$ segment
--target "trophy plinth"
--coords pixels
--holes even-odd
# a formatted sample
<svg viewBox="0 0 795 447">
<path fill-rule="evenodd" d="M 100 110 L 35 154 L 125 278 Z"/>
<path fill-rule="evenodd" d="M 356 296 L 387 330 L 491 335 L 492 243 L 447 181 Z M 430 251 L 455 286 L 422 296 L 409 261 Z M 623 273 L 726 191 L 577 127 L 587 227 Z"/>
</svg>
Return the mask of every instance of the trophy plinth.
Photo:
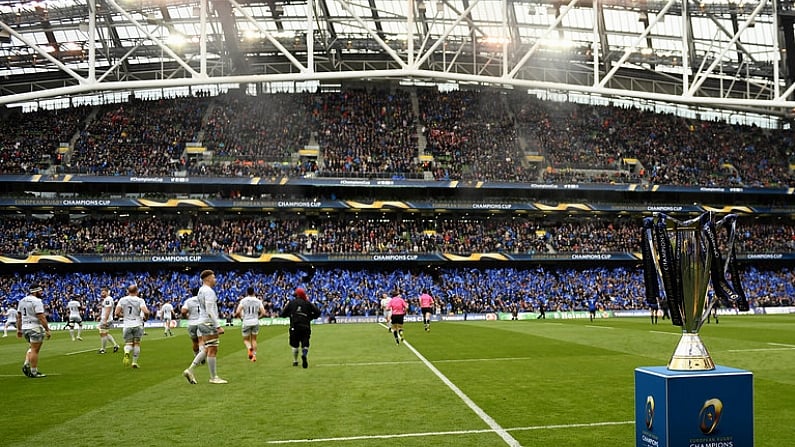
<svg viewBox="0 0 795 447">
<path fill-rule="evenodd" d="M 715 365 L 706 347 L 697 333 L 683 333 L 681 338 L 667 366 L 668 370 L 683 371 L 706 371 L 715 369 Z"/>
</svg>

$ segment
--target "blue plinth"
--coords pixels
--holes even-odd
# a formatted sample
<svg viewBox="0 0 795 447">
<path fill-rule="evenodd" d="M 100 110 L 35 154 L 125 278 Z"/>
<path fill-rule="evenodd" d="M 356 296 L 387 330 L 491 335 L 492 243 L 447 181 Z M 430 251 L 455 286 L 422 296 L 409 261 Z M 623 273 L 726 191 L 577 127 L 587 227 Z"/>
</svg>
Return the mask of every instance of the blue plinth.
<svg viewBox="0 0 795 447">
<path fill-rule="evenodd" d="M 750 447 L 754 446 L 753 425 L 753 374 L 748 371 L 720 366 L 711 371 L 672 371 L 664 367 L 641 367 L 635 369 L 635 409 L 636 447 Z"/>
</svg>

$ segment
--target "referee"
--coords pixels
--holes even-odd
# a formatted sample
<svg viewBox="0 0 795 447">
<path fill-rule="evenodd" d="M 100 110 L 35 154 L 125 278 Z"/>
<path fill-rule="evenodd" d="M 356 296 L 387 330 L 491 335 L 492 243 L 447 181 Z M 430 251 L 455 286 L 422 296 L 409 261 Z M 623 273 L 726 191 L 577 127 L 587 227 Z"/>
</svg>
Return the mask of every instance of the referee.
<svg viewBox="0 0 795 447">
<path fill-rule="evenodd" d="M 321 315 L 320 311 L 315 304 L 311 303 L 308 298 L 304 289 L 300 287 L 295 289 L 294 297 L 282 311 L 279 316 L 283 318 L 290 317 L 289 344 L 292 348 L 293 360 L 293 367 L 298 365 L 297 358 L 298 360 L 299 344 L 301 349 L 302 368 L 308 368 L 308 362 L 307 358 L 310 344 L 311 328 L 311 321 Z"/>
</svg>

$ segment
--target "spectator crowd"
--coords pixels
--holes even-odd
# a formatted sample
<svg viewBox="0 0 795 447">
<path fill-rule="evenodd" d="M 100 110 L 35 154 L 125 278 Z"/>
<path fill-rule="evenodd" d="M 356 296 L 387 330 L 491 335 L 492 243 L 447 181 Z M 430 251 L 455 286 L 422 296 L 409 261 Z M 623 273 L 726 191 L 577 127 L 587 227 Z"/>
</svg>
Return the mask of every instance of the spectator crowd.
<svg viewBox="0 0 795 447">
<path fill-rule="evenodd" d="M 596 299 L 603 310 L 647 309 L 642 270 L 623 268 L 568 269 L 539 267 L 531 269 L 500 268 L 494 269 L 460 268 L 433 268 L 410 271 L 379 271 L 336 269 L 318 269 L 310 271 L 278 271 L 264 274 L 261 269 L 217 271 L 217 291 L 220 315 L 229 317 L 249 286 L 254 287 L 256 295 L 264 301 L 269 316 L 276 316 L 292 297 L 292 291 L 298 286 L 304 287 L 325 318 L 341 316 L 373 316 L 379 314 L 381 293 L 400 294 L 408 300 L 412 314 L 419 312 L 418 296 L 426 289 L 437 299 L 437 313 L 448 314 L 509 312 L 515 309 L 521 312 L 535 312 L 542 305 L 549 311 L 567 311 L 586 310 L 588 299 Z M 191 295 L 190 289 L 198 286 L 198 273 L 167 271 L 141 271 L 114 273 L 50 273 L 42 272 L 0 276 L 0 294 L 2 307 L 14 306 L 24 296 L 31 283 L 41 284 L 44 289 L 44 301 L 51 321 L 64 321 L 66 303 L 74 298 L 82 301 L 87 319 L 94 320 L 99 312 L 101 287 L 107 286 L 116 300 L 125 294 L 126 286 L 135 283 L 154 316 L 163 303 L 169 302 L 178 307 Z M 795 271 L 786 268 L 774 271 L 747 268 L 742 273 L 743 284 L 752 307 L 792 305 L 795 294 Z"/>
<path fill-rule="evenodd" d="M 578 218 L 534 217 L 500 217 L 484 215 L 418 217 L 390 215 L 362 216 L 343 213 L 308 217 L 300 215 L 267 216 L 259 217 L 228 215 L 152 215 L 139 213 L 123 217 L 113 214 L 70 219 L 59 216 L 44 220 L 8 215 L 0 216 L 4 230 L 0 236 L 0 254 L 7 256 L 25 256 L 33 254 L 117 254 L 121 255 L 198 254 L 259 256 L 268 253 L 322 254 L 445 253 L 459 254 L 482 253 L 530 254 L 641 252 L 641 224 L 638 219 L 623 217 Z M 738 253 L 795 253 L 795 225 L 788 223 L 766 223 L 748 219 L 740 222 L 736 236 Z M 720 231 L 723 240 L 728 235 Z"/>
<path fill-rule="evenodd" d="M 775 187 L 795 187 L 795 140 L 792 129 L 771 129 L 688 118 L 617 106 L 599 106 L 542 101 L 528 95 L 491 90 L 442 92 L 429 89 L 361 89 L 343 91 L 249 96 L 238 93 L 144 101 L 23 114 L 8 111 L 0 120 L 0 174 L 52 173 L 51 163 L 57 172 L 110 176 L 291 176 L 366 177 L 479 181 L 571 183 L 637 183 L 657 185 Z M 188 143 L 197 143 L 212 153 L 212 157 L 192 156 L 186 149 Z M 309 147 L 317 147 L 317 156 L 300 152 Z M 70 150 L 58 150 L 65 143 Z"/>
</svg>

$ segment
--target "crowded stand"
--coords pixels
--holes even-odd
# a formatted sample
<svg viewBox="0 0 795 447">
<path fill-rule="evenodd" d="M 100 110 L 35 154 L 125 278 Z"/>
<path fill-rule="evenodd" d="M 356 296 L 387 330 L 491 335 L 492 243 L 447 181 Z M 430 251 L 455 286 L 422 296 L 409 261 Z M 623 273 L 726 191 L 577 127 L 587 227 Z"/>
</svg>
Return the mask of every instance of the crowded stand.
<svg viewBox="0 0 795 447">
<path fill-rule="evenodd" d="M 280 93 L 257 97 L 234 95 L 220 95 L 213 104 L 210 116 L 202 126 L 206 148 L 218 156 L 239 160 L 264 160 L 270 162 L 279 162 L 289 157 L 291 153 L 303 148 L 310 142 L 311 132 L 305 106 L 306 94 L 289 94 Z"/>
<path fill-rule="evenodd" d="M 216 289 L 221 317 L 230 318 L 239 299 L 244 296 L 247 287 L 254 287 L 256 295 L 264 301 L 269 317 L 276 316 L 292 297 L 292 291 L 298 286 L 305 287 L 308 294 L 321 310 L 325 321 L 333 317 L 374 316 L 379 314 L 381 294 L 401 294 L 409 302 L 411 314 L 419 312 L 418 297 L 425 288 L 437 299 L 436 313 L 442 315 L 507 312 L 536 312 L 542 304 L 549 311 L 567 312 L 587 309 L 587 299 L 596 298 L 602 310 L 623 310 L 646 309 L 642 270 L 618 268 L 569 269 L 536 267 L 532 269 L 510 268 L 483 269 L 473 268 L 442 268 L 417 271 L 401 270 L 377 271 L 337 269 L 316 269 L 310 273 L 299 271 L 278 271 L 264 274 L 261 269 L 218 271 Z M 44 301 L 50 321 L 63 321 L 66 315 L 65 304 L 73 298 L 81 299 L 87 320 L 95 320 L 100 302 L 100 287 L 108 286 L 113 297 L 124 297 L 126 286 L 135 283 L 154 315 L 165 301 L 178 305 L 191 296 L 191 288 L 198 286 L 197 273 L 166 271 L 112 273 L 48 273 L 42 272 L 0 276 L 0 296 L 4 297 L 3 307 L 14 306 L 25 294 L 30 283 L 41 284 L 44 289 Z M 751 267 L 744 270 L 741 277 L 752 308 L 792 305 L 791 297 L 795 295 L 795 271 L 784 269 L 773 271 L 759 270 Z"/>
<path fill-rule="evenodd" d="M 17 216 L 5 216 L 1 219 L 4 230 L 0 236 L 0 252 L 4 255 L 48 254 L 83 254 L 90 253 L 123 254 L 171 253 L 180 251 L 178 231 L 181 227 L 172 219 L 159 218 L 143 214 L 129 218 L 119 218 L 113 215 L 102 217 L 88 217 L 72 220 L 57 218 L 42 220 L 34 218 L 29 219 Z"/>
<path fill-rule="evenodd" d="M 517 181 L 527 182 L 537 180 L 537 172 L 522 166 L 521 161 L 524 157 L 517 139 L 513 120 L 506 106 L 503 95 L 493 92 L 460 91 L 443 93 L 422 89 L 418 94 L 420 113 L 427 142 L 426 152 L 433 156 L 433 161 L 425 168 L 432 171 L 436 180 L 503 181 Z"/>
<path fill-rule="evenodd" d="M 298 215 L 252 217 L 248 216 L 188 215 L 155 215 L 134 213 L 128 216 L 108 215 L 86 216 L 74 219 L 59 216 L 44 220 L 9 214 L 0 218 L 4 230 L 0 236 L 0 254 L 7 256 L 25 256 L 33 254 L 114 254 L 124 255 L 169 254 L 233 254 L 256 256 L 268 253 L 331 254 L 428 253 L 507 253 L 522 254 L 640 252 L 640 220 L 623 217 L 576 218 L 471 216 L 398 217 L 394 215 L 372 216 L 343 214 L 307 217 Z M 784 223 L 773 224 L 748 220 L 738 226 L 737 247 L 740 253 L 795 253 L 795 225 Z"/>
<path fill-rule="evenodd" d="M 314 95 L 308 106 L 317 130 L 317 141 L 322 152 L 323 166 L 318 170 L 321 176 L 388 177 L 398 175 L 405 177 L 421 173 L 417 163 L 416 119 L 408 93 L 404 91 L 386 92 L 371 92 L 356 90 Z"/>
<path fill-rule="evenodd" d="M 209 100 L 205 98 L 184 97 L 149 101 L 133 100 L 127 103 L 103 106 L 96 116 L 82 131 L 69 158 L 69 165 L 63 172 L 105 176 L 171 176 L 177 171 L 185 170 L 187 162 L 184 157 L 186 143 L 196 141 Z"/>
<path fill-rule="evenodd" d="M 52 165 L 60 165 L 62 155 L 58 149 L 64 144 L 68 145 L 73 136 L 82 128 L 92 108 L 84 106 L 58 110 L 40 110 L 24 114 L 17 111 L 11 111 L 0 117 L 0 174 L 42 174 Z"/>
<path fill-rule="evenodd" d="M 720 186 L 780 187 L 794 184 L 795 177 L 788 166 L 793 160 L 795 144 L 792 131 L 779 131 L 716 121 L 703 121 L 631 108 L 547 102 L 524 98 L 516 115 L 520 130 L 539 145 L 540 153 L 549 159 L 550 166 L 547 181 L 559 181 L 562 174 L 555 173 L 568 169 L 593 169 L 620 170 L 625 158 L 638 159 L 644 167 L 643 177 L 653 184 Z M 620 175 L 610 180 L 620 180 L 627 177 Z"/>
<path fill-rule="evenodd" d="M 0 137 L 0 173 L 46 173 L 43 157 L 58 165 L 58 145 L 76 139 L 57 172 L 96 175 L 159 176 L 302 177 L 309 176 L 564 183 L 635 183 L 656 185 L 782 187 L 795 185 L 795 175 L 789 167 L 795 160 L 795 141 L 792 130 L 778 130 L 687 118 L 626 107 L 589 105 L 543 101 L 529 95 L 505 94 L 493 90 L 440 92 L 430 89 L 367 90 L 363 88 L 326 92 L 247 96 L 239 92 L 220 95 L 153 100 L 134 99 L 126 103 L 24 114 L 10 113 L 0 121 L 4 136 Z M 191 158 L 185 149 L 190 142 L 206 149 L 212 155 Z M 316 155 L 297 154 L 309 146 L 317 148 Z"/>
</svg>

